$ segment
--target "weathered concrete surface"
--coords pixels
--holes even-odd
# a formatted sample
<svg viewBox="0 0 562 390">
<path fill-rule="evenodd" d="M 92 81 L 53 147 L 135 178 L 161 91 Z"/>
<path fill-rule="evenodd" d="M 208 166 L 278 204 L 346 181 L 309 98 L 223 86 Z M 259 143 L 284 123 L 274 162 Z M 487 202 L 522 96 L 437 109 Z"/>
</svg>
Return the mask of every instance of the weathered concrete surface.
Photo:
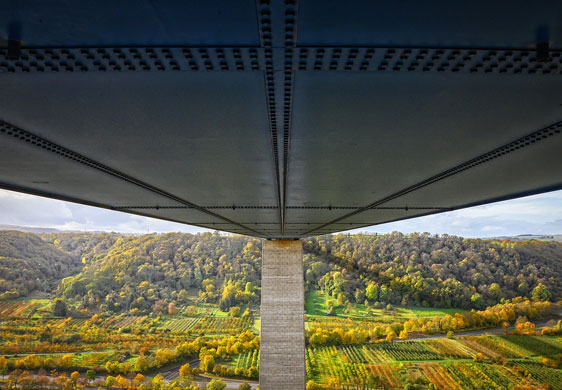
<svg viewBox="0 0 562 390">
<path fill-rule="evenodd" d="M 261 319 L 260 383 L 260 390 L 305 390 L 306 373 L 305 366 L 304 308 L 304 284 L 302 250 L 302 241 L 264 241 L 263 245 Z"/>
</svg>

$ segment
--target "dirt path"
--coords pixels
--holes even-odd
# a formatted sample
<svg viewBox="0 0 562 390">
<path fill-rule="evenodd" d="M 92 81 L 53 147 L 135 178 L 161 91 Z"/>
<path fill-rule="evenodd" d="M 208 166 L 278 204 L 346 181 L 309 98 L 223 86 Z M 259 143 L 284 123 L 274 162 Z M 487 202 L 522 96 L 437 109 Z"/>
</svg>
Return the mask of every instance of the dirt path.
<svg viewBox="0 0 562 390">
<path fill-rule="evenodd" d="M 227 378 L 218 377 L 206 374 L 201 374 L 196 376 L 193 383 L 197 384 L 203 387 L 209 382 L 213 379 L 219 379 L 227 384 L 227 389 L 238 389 L 239 385 L 244 382 L 250 384 L 251 388 L 254 390 L 258 387 L 259 383 L 257 381 L 247 380 L 241 380 L 237 379 Z M 161 374 L 164 378 L 165 381 L 169 382 L 175 380 L 179 378 L 179 368 L 182 366 L 179 364 L 167 369 L 159 372 L 155 372 L 154 374 Z M 199 367 L 200 360 L 196 359 L 189 362 L 190 366 L 193 368 Z"/>
</svg>

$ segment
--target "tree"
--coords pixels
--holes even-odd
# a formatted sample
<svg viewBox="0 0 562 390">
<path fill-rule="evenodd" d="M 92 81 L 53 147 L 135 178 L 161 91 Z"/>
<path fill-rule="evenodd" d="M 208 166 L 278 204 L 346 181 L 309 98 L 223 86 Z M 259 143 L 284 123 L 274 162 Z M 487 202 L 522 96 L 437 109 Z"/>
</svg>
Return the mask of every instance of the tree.
<svg viewBox="0 0 562 390">
<path fill-rule="evenodd" d="M 142 384 L 145 380 L 145 376 L 139 373 L 134 377 L 133 381 L 138 384 Z"/>
<path fill-rule="evenodd" d="M 211 355 L 205 355 L 201 360 L 200 365 L 200 369 L 203 371 L 208 372 L 212 372 L 215 365 L 214 357 Z"/>
<path fill-rule="evenodd" d="M 96 376 L 96 372 L 95 371 L 90 369 L 86 371 L 86 377 L 89 381 L 93 381 L 94 380 Z"/>
<path fill-rule="evenodd" d="M 485 307 L 484 301 L 482 297 L 479 293 L 476 293 L 471 296 L 471 302 L 475 308 L 482 309 Z"/>
<path fill-rule="evenodd" d="M 153 308 L 153 312 L 157 314 L 164 312 L 166 307 L 165 302 L 162 300 L 157 300 L 154 304 Z"/>
<path fill-rule="evenodd" d="M 198 310 L 197 306 L 191 305 L 185 309 L 185 315 L 190 316 L 195 316 L 198 314 Z"/>
<path fill-rule="evenodd" d="M 164 378 L 161 374 L 157 374 L 152 380 L 152 385 L 154 389 L 158 390 L 162 388 L 164 388 L 163 387 L 165 383 Z"/>
<path fill-rule="evenodd" d="M 479 352 L 477 354 L 473 356 L 473 360 L 476 362 L 482 362 L 484 360 L 484 356 L 483 353 Z"/>
<path fill-rule="evenodd" d="M 259 374 L 259 372 L 258 368 L 254 366 L 250 366 L 247 371 L 248 376 L 251 378 L 257 379 Z"/>
<path fill-rule="evenodd" d="M 241 311 L 240 307 L 236 306 L 230 307 L 228 315 L 232 317 L 239 317 L 241 312 Z"/>
<path fill-rule="evenodd" d="M 105 382 L 105 386 L 106 386 L 108 390 L 114 385 L 116 381 L 115 377 L 108 375 L 106 378 Z"/>
<path fill-rule="evenodd" d="M 119 368 L 118 364 L 110 361 L 107 361 L 105 367 L 106 371 L 111 374 L 118 373 L 119 369 Z"/>
<path fill-rule="evenodd" d="M 226 383 L 220 380 L 214 379 L 207 384 L 206 389 L 209 390 L 222 390 L 226 388 Z"/>
<path fill-rule="evenodd" d="M 54 305 L 53 312 L 55 316 L 60 317 L 66 317 L 67 315 L 67 309 L 65 301 L 61 298 L 56 298 L 54 301 Z"/>
<path fill-rule="evenodd" d="M 552 297 L 552 295 L 548 289 L 544 284 L 540 283 L 538 283 L 536 287 L 532 290 L 532 294 L 531 295 L 533 299 L 533 300 L 540 301 L 549 301 Z"/>
<path fill-rule="evenodd" d="M 188 364 L 190 363 L 185 363 L 187 364 L 182 365 L 179 370 L 179 376 L 182 378 L 190 377 L 192 374 L 192 370 L 190 365 Z"/>
<path fill-rule="evenodd" d="M 77 371 L 75 371 L 71 373 L 70 378 L 75 385 L 80 377 L 80 373 Z"/>
<path fill-rule="evenodd" d="M 170 302 L 168 305 L 168 314 L 171 315 L 176 315 L 177 312 L 175 303 L 174 302 Z"/>
<path fill-rule="evenodd" d="M 184 303 L 188 301 L 189 300 L 189 296 L 188 292 L 184 289 L 183 289 L 178 293 L 177 300 Z"/>
<path fill-rule="evenodd" d="M 365 293 L 366 297 L 370 300 L 374 302 L 374 301 L 378 301 L 379 293 L 379 291 L 378 284 L 374 283 L 375 282 L 370 282 L 367 286 Z"/>
<path fill-rule="evenodd" d="M 147 370 L 150 366 L 150 362 L 148 356 L 147 358 L 146 354 L 141 354 L 137 359 L 134 365 L 134 370 L 138 372 L 143 372 Z M 107 365 L 106 368 L 107 370 Z"/>
<path fill-rule="evenodd" d="M 504 297 L 504 294 L 499 284 L 497 283 L 492 283 L 489 288 L 491 294 L 493 295 L 496 300 L 496 301 Z"/>
<path fill-rule="evenodd" d="M 8 370 L 8 363 L 7 359 L 4 356 L 0 356 L 0 375 L 1 373 L 3 378 L 6 374 Z"/>
<path fill-rule="evenodd" d="M 63 368 L 67 369 L 71 367 L 74 363 L 73 355 L 67 354 L 66 354 L 62 356 L 61 360 L 61 364 Z"/>
<path fill-rule="evenodd" d="M 397 334 L 393 331 L 391 331 L 387 334 L 386 339 L 386 341 L 391 342 L 397 338 Z"/>
</svg>

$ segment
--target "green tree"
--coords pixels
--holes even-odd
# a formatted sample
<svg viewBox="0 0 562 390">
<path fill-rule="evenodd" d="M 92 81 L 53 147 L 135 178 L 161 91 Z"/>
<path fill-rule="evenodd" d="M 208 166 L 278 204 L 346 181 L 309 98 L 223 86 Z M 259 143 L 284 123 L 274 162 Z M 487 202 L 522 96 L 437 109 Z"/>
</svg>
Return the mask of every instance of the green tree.
<svg viewBox="0 0 562 390">
<path fill-rule="evenodd" d="M 479 293 L 476 293 L 471 296 L 471 302 L 473 306 L 479 309 L 483 309 L 485 306 L 484 301 L 482 297 Z"/>
<path fill-rule="evenodd" d="M 55 316 L 60 317 L 66 317 L 67 315 L 67 309 L 65 301 L 61 298 L 56 298 L 54 301 L 54 305 L 53 312 Z"/>
<path fill-rule="evenodd" d="M 533 290 L 531 296 L 532 294 L 532 299 L 536 300 L 537 301 L 547 301 L 551 299 L 552 295 L 548 289 L 544 284 L 540 283 L 538 283 L 536 287 Z"/>
<path fill-rule="evenodd" d="M 86 377 L 89 381 L 93 381 L 94 380 L 96 376 L 96 372 L 95 371 L 90 369 L 86 371 Z"/>
<path fill-rule="evenodd" d="M 220 380 L 214 379 L 207 384 L 206 389 L 209 390 L 222 390 L 226 388 L 226 383 Z"/>
<path fill-rule="evenodd" d="M 366 297 L 370 300 L 374 302 L 379 300 L 379 288 L 377 283 L 371 282 L 367 285 L 367 287 L 365 293 Z"/>
</svg>

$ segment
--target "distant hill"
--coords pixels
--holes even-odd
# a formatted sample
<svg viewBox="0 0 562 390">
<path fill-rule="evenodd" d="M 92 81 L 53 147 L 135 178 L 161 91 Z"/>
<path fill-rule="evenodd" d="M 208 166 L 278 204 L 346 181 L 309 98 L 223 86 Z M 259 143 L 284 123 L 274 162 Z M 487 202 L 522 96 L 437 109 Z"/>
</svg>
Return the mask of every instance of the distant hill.
<svg viewBox="0 0 562 390">
<path fill-rule="evenodd" d="M 173 302 L 180 308 L 198 302 L 218 303 L 223 310 L 236 305 L 259 304 L 261 277 L 261 239 L 241 236 L 226 236 L 218 233 L 188 234 L 177 233 L 137 235 L 126 235 L 114 233 L 29 233 L 6 231 L 0 233 L 0 298 L 24 297 L 34 291 L 43 291 L 61 296 L 74 308 L 92 311 L 146 313 Z M 321 290 L 343 306 L 350 302 L 378 305 L 407 305 L 437 307 L 481 308 L 518 296 L 562 299 L 562 279 L 559 272 L 562 256 L 562 243 L 527 239 L 517 240 L 491 239 L 467 239 L 455 236 L 443 235 L 390 233 L 382 235 L 341 234 L 307 238 L 303 240 L 306 287 L 308 291 Z"/>
<path fill-rule="evenodd" d="M 562 242 L 562 234 L 546 235 L 524 234 L 520 235 L 514 236 L 503 236 L 495 237 L 494 239 L 502 240 L 519 241 L 533 240 L 542 241 L 551 241 Z"/>
<path fill-rule="evenodd" d="M 58 229 L 52 228 L 34 227 L 22 226 L 12 225 L 0 224 L 0 231 L 17 231 L 33 233 L 59 233 L 64 232 Z"/>
<path fill-rule="evenodd" d="M 95 234 L 106 233 L 102 231 L 94 231 L 72 230 L 64 230 L 53 228 L 38 227 L 22 226 L 14 225 L 0 224 L 0 231 L 18 231 L 32 233 L 72 233 Z M 127 233 L 121 233 L 124 234 L 129 234 Z"/>
</svg>

